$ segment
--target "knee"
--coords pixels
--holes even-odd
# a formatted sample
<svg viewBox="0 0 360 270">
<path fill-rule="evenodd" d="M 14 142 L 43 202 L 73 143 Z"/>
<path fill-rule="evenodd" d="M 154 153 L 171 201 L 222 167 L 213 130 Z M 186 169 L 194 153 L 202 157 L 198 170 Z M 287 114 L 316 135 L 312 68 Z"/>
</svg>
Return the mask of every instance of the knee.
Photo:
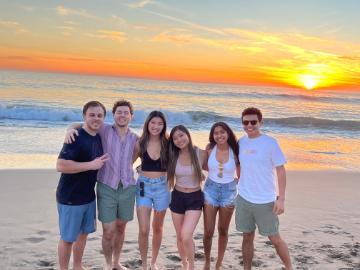
<svg viewBox="0 0 360 270">
<path fill-rule="evenodd" d="M 149 233 L 149 229 L 147 228 L 140 228 L 139 231 L 139 235 L 142 237 L 148 237 Z"/>
<path fill-rule="evenodd" d="M 187 233 L 182 233 L 181 238 L 184 245 L 185 245 L 189 244 L 193 242 L 193 238 L 191 234 Z"/>
<path fill-rule="evenodd" d="M 162 226 L 153 226 L 152 230 L 153 228 L 153 233 L 154 235 L 158 235 L 162 234 L 163 230 Z"/>
<path fill-rule="evenodd" d="M 107 241 L 111 241 L 114 235 L 115 231 L 114 230 L 106 229 L 108 230 L 104 230 L 103 233 L 103 239 Z"/>
<path fill-rule="evenodd" d="M 218 229 L 218 233 L 220 237 L 228 237 L 228 228 L 223 227 L 219 227 Z"/>
<path fill-rule="evenodd" d="M 281 245 L 282 241 L 281 237 L 277 234 L 278 235 L 274 235 L 268 236 L 269 239 L 274 246 L 277 247 L 280 245 Z"/>
<path fill-rule="evenodd" d="M 214 234 L 214 232 L 210 230 L 205 230 L 204 233 L 203 237 L 205 240 L 209 240 L 212 239 L 212 238 Z"/>
</svg>

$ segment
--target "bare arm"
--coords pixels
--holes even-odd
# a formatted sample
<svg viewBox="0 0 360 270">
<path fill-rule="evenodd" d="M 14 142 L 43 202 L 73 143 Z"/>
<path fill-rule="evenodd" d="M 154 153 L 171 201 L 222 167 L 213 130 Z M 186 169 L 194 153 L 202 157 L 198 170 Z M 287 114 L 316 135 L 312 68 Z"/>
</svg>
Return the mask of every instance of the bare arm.
<svg viewBox="0 0 360 270">
<path fill-rule="evenodd" d="M 239 181 L 240 178 L 240 164 L 236 164 L 236 174 Z"/>
<path fill-rule="evenodd" d="M 133 154 L 133 163 L 139 158 L 140 154 L 140 145 L 139 140 L 137 140 L 135 146 Z"/>
<path fill-rule="evenodd" d="M 56 167 L 57 171 L 62 173 L 71 174 L 78 173 L 91 170 L 97 170 L 101 168 L 109 158 L 108 159 L 108 154 L 105 154 L 102 156 L 94 159 L 94 160 L 87 162 L 77 162 L 72 160 L 58 159 L 57 162 Z"/>
<path fill-rule="evenodd" d="M 278 215 L 284 213 L 285 194 L 286 184 L 286 173 L 284 165 L 276 167 L 276 168 L 278 183 L 279 194 L 277 199 L 274 204 L 273 212 Z"/>
</svg>

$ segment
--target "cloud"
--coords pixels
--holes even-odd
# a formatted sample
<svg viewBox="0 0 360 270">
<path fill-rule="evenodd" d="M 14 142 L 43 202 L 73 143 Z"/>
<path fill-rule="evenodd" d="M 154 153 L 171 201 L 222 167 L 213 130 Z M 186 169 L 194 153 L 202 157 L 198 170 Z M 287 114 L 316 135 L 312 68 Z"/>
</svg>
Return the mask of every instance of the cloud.
<svg viewBox="0 0 360 270">
<path fill-rule="evenodd" d="M 188 43 L 192 42 L 193 38 L 194 37 L 190 34 L 186 33 L 181 30 L 173 30 L 171 31 L 164 31 L 157 35 L 152 38 L 151 41 L 160 42 L 170 42 L 180 44 Z"/>
<path fill-rule="evenodd" d="M 88 34 L 89 37 L 104 39 L 109 39 L 113 41 L 122 43 L 123 42 L 127 39 L 126 37 L 126 33 L 118 31 L 108 30 L 98 30 L 96 34 Z"/>
<path fill-rule="evenodd" d="M 100 19 L 96 16 L 91 14 L 84 10 L 80 9 L 76 10 L 76 9 L 65 8 L 65 7 L 60 5 L 56 7 L 57 14 L 58 14 L 62 16 L 80 16 L 82 17 L 96 19 Z"/>
<path fill-rule="evenodd" d="M 149 4 L 153 3 L 153 1 L 151 0 L 144 0 L 142 1 L 130 4 L 127 4 L 128 7 L 133 8 L 142 8 Z"/>
<path fill-rule="evenodd" d="M 0 21 L 0 30 L 1 28 L 9 30 L 15 30 L 16 33 L 23 33 L 27 32 L 18 22 L 12 21 Z"/>
<path fill-rule="evenodd" d="M 115 15 L 111 15 L 111 18 L 117 22 L 124 25 L 127 24 L 127 21 L 124 19 L 120 17 Z"/>
</svg>

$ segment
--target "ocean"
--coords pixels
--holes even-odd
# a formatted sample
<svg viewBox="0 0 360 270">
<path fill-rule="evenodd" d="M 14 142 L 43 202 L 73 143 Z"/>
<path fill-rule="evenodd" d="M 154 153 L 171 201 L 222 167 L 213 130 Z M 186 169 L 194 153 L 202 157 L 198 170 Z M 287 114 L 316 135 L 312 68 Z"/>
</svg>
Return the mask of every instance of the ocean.
<svg viewBox="0 0 360 270">
<path fill-rule="evenodd" d="M 232 127 L 238 137 L 244 136 L 240 119 L 241 111 L 247 107 L 254 106 L 262 110 L 264 117 L 263 131 L 277 138 L 288 160 L 287 169 L 313 170 L 334 169 L 360 171 L 360 93 L 353 91 L 328 91 L 320 90 L 310 91 L 298 89 L 273 87 L 233 85 L 150 80 L 113 77 L 92 76 L 54 73 L 7 71 L 2 70 L 0 76 L 0 169 L 25 168 L 54 168 L 58 152 L 61 148 L 67 126 L 74 122 L 82 122 L 82 105 L 89 100 L 99 100 L 107 107 L 106 122 L 112 123 L 111 107 L 117 99 L 126 99 L 131 101 L 135 108 L 134 118 L 130 127 L 140 135 L 146 115 L 153 110 L 162 110 L 167 118 L 169 128 L 182 123 L 189 128 L 196 144 L 204 148 L 208 140 L 208 133 L 212 124 L 217 121 L 225 121 Z"/>
</svg>

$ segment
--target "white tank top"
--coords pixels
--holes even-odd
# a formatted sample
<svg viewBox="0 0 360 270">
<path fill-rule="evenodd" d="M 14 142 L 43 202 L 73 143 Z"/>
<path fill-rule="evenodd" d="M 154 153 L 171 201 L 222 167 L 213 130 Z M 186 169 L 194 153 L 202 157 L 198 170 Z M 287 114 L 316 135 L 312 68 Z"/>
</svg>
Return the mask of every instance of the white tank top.
<svg viewBox="0 0 360 270">
<path fill-rule="evenodd" d="M 214 182 L 223 184 L 232 182 L 234 180 L 236 168 L 236 162 L 235 164 L 234 154 L 231 148 L 229 150 L 229 157 L 227 162 L 222 164 L 221 163 L 217 161 L 216 157 L 217 145 L 215 145 L 215 146 L 212 150 L 208 159 L 208 170 L 209 168 L 208 177 Z"/>
</svg>

